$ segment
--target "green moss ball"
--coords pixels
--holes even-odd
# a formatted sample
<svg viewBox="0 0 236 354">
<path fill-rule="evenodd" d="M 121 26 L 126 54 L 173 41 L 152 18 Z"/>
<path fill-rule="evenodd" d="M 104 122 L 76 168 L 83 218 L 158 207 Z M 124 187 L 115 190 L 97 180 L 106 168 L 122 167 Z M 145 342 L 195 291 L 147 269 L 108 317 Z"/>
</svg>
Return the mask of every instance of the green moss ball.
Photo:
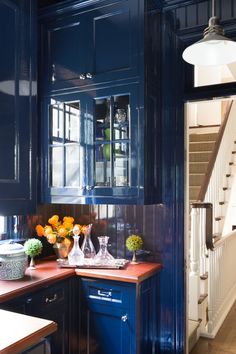
<svg viewBox="0 0 236 354">
<path fill-rule="evenodd" d="M 41 241 L 37 239 L 33 238 L 32 238 L 28 240 L 24 243 L 24 250 L 27 255 L 31 257 L 34 257 L 38 255 L 42 252 L 43 246 Z"/>
<path fill-rule="evenodd" d="M 129 236 L 126 240 L 126 246 L 129 251 L 136 251 L 142 248 L 143 242 L 142 238 L 140 236 L 136 235 L 133 235 Z"/>
</svg>

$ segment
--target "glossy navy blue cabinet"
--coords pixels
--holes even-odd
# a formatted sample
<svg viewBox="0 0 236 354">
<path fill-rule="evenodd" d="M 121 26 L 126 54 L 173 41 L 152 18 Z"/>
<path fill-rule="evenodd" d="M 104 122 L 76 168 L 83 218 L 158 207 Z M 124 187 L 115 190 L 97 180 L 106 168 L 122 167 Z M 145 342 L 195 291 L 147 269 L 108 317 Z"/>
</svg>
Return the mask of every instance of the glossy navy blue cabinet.
<svg viewBox="0 0 236 354">
<path fill-rule="evenodd" d="M 56 322 L 58 327 L 57 331 L 50 336 L 51 349 L 52 353 L 69 354 L 76 353 L 76 348 L 78 347 L 77 342 L 75 344 L 75 321 L 74 317 L 75 309 L 75 301 L 74 297 L 76 292 L 73 278 L 66 280 L 57 282 L 49 286 L 43 286 L 38 290 L 15 298 L 4 303 L 0 304 L 1 308 L 19 313 L 51 320 Z"/>
<path fill-rule="evenodd" d="M 42 71 L 44 74 L 43 82 L 46 89 L 53 92 L 64 89 L 106 83 L 116 80 L 120 81 L 125 78 L 137 76 L 138 70 L 138 64 L 137 60 L 138 50 L 137 23 L 138 13 L 138 7 L 132 0 L 112 1 L 97 1 L 93 2 L 89 1 L 65 2 L 58 6 L 54 6 L 49 10 L 42 12 L 41 16 L 42 30 L 41 36 L 42 40 L 42 54 L 45 60 L 42 66 Z"/>
<path fill-rule="evenodd" d="M 135 354 L 142 353 L 149 354 L 156 353 L 157 337 L 157 324 L 156 320 L 157 316 L 156 277 L 154 276 L 138 284 L 134 284 L 116 281 L 85 278 L 80 279 L 81 302 L 80 313 L 80 325 L 79 332 L 80 354 L 110 354 L 111 352 L 115 354 Z"/>
<path fill-rule="evenodd" d="M 0 165 L 0 214 L 4 215 L 21 214 L 34 211 L 35 206 L 36 178 L 36 136 L 35 132 L 36 126 L 36 65 L 35 61 L 36 53 L 36 3 L 32 0 L 0 0 L 0 40 L 2 49 L 0 63 Z"/>
<path fill-rule="evenodd" d="M 100 0 L 95 2 L 87 1 L 66 1 L 59 5 L 55 5 L 43 10 L 40 16 L 41 26 L 41 69 L 42 77 L 40 93 L 43 138 L 44 142 L 42 150 L 42 201 L 51 203 L 112 204 L 153 204 L 161 201 L 161 167 L 160 84 L 158 43 L 160 35 L 159 26 L 159 12 L 154 8 L 149 8 L 150 2 L 142 0 L 136 1 L 125 0 L 119 1 Z"/>
<path fill-rule="evenodd" d="M 44 132 L 46 130 L 43 156 L 45 156 L 42 172 L 42 188 L 44 192 L 44 200 L 48 202 L 61 203 L 97 203 L 101 202 L 111 203 L 115 200 L 121 203 L 136 202 L 138 197 L 143 197 L 143 175 L 137 173 L 137 168 L 140 164 L 144 145 L 135 143 L 141 140 L 141 129 L 143 130 L 142 112 L 137 106 L 138 86 L 134 84 L 106 89 L 94 90 L 87 92 L 55 96 L 45 99 L 44 115 L 49 118 L 45 123 Z"/>
</svg>

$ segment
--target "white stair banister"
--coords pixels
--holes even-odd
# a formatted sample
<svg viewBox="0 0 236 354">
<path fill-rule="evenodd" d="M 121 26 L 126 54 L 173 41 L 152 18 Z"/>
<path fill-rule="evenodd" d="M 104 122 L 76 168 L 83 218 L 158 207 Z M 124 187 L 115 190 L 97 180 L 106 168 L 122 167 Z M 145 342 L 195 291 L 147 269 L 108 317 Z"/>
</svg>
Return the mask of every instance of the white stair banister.
<svg viewBox="0 0 236 354">
<path fill-rule="evenodd" d="M 232 182 L 230 178 L 230 164 L 232 161 L 232 153 L 234 150 L 235 145 L 236 129 L 235 119 L 236 113 L 236 101 L 234 100 L 231 105 L 230 108 L 226 123 L 224 127 L 218 151 L 212 171 L 211 175 L 204 199 L 204 202 L 211 202 L 213 205 L 213 215 L 217 218 L 213 220 L 213 233 L 216 234 L 221 235 L 223 230 L 224 222 L 224 217 L 226 213 L 227 203 L 225 203 L 222 207 L 219 202 L 225 202 L 224 195 L 230 187 Z M 226 189 L 225 193 L 221 192 Z"/>
</svg>

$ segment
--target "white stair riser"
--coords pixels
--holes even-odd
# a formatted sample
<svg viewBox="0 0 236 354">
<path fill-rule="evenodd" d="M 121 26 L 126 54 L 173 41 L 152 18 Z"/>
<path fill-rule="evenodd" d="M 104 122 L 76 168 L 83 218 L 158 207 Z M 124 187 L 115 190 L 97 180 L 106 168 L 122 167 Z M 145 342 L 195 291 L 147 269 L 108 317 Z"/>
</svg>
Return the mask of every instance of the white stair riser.
<svg viewBox="0 0 236 354">
<path fill-rule="evenodd" d="M 206 294 L 208 294 L 208 278 L 206 279 L 200 279 L 200 293 L 201 295 Z"/>
</svg>

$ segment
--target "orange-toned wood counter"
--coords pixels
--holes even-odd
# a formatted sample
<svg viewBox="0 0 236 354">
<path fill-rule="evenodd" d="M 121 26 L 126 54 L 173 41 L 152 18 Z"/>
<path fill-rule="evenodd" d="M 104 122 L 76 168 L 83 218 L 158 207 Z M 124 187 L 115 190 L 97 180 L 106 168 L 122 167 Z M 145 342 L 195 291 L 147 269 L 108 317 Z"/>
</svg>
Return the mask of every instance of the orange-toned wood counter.
<svg viewBox="0 0 236 354">
<path fill-rule="evenodd" d="M 58 266 L 55 260 L 48 261 L 42 261 L 36 265 L 36 270 L 31 270 L 27 269 L 25 277 L 18 280 L 4 281 L 0 281 L 0 303 L 13 299 L 13 298 L 38 289 L 43 285 L 48 285 L 60 280 L 73 276 L 75 273 L 79 276 L 83 276 L 103 279 L 107 279 L 120 281 L 134 283 L 139 283 L 151 276 L 161 269 L 161 264 L 155 263 L 147 263 L 145 262 L 134 265 L 129 264 L 126 268 L 121 270 L 89 269 L 60 268 Z"/>
<path fill-rule="evenodd" d="M 155 263 L 150 263 L 142 262 L 134 265 L 130 264 L 124 269 L 118 270 L 93 269 L 76 269 L 75 271 L 77 275 L 82 276 L 96 278 L 112 280 L 127 282 L 132 283 L 139 283 L 143 281 L 153 275 L 162 268 L 161 264 Z"/>
<path fill-rule="evenodd" d="M 57 281 L 62 280 L 69 277 L 74 275 L 75 273 L 73 268 L 59 268 L 55 260 L 49 261 L 42 261 L 36 265 L 36 270 L 31 270 L 27 269 L 26 274 L 24 278 L 18 280 L 0 281 L 0 303 L 7 301 L 13 298 L 27 293 L 39 289 L 43 285 L 52 284 Z"/>
<path fill-rule="evenodd" d="M 0 354 L 16 354 L 21 352 L 36 344 L 43 338 L 51 334 L 57 330 L 57 326 L 55 322 L 34 317 L 24 315 L 2 310 L 0 310 L 0 332 L 1 336 L 0 345 Z"/>
</svg>

